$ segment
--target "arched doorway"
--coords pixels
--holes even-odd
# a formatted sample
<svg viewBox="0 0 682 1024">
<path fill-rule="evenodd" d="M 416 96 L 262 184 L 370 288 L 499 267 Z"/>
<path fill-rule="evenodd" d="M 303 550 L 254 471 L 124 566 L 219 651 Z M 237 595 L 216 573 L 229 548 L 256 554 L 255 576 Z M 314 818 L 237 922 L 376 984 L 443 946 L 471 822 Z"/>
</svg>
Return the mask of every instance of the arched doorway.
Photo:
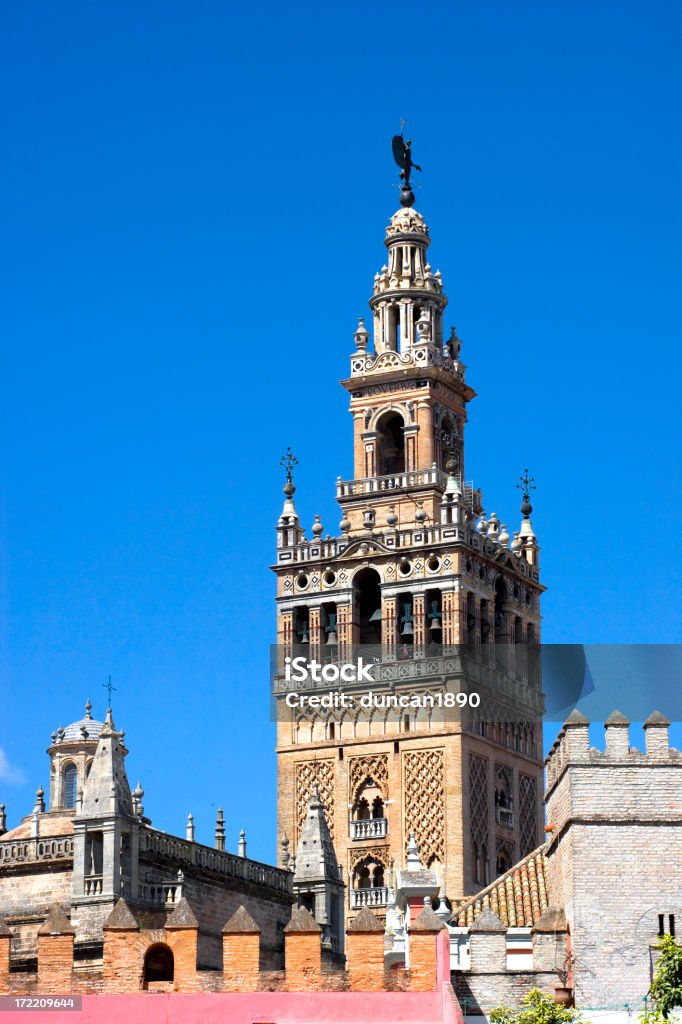
<svg viewBox="0 0 682 1024">
<path fill-rule="evenodd" d="M 150 983 L 165 982 L 172 982 L 174 978 L 174 959 L 172 951 L 168 946 L 162 943 L 158 943 L 153 945 L 147 950 L 144 961 L 143 984 L 145 990 Z"/>
</svg>

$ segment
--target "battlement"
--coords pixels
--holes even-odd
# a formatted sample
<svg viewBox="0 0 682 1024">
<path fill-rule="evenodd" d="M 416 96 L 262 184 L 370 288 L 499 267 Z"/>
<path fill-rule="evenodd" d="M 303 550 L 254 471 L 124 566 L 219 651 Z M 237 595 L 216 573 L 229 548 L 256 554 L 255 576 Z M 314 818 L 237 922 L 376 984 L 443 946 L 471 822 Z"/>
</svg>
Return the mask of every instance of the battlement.
<svg viewBox="0 0 682 1024">
<path fill-rule="evenodd" d="M 648 768 L 660 768 L 665 765 L 682 767 L 682 752 L 670 747 L 669 738 L 670 721 L 657 711 L 653 712 L 643 725 L 645 736 L 645 752 L 630 746 L 629 721 L 620 711 L 614 711 L 605 722 L 605 749 L 601 751 L 590 746 L 589 735 L 590 721 L 577 709 L 572 712 L 560 731 L 545 760 L 546 772 L 546 795 L 548 799 L 569 767 L 582 766 L 609 768 L 615 765 Z"/>
<path fill-rule="evenodd" d="M 440 992 L 449 982 L 449 939 L 447 930 L 428 907 L 411 926 L 411 958 L 409 970 L 384 971 L 384 928 L 367 909 L 349 925 L 346 938 L 347 961 L 345 970 L 326 970 L 322 956 L 322 929 L 305 908 L 294 908 L 290 922 L 284 929 L 285 965 L 284 971 L 262 971 L 261 928 L 242 905 L 223 926 L 222 969 L 203 969 L 197 960 L 199 924 L 189 903 L 183 897 L 163 924 L 120 899 L 104 925 L 104 941 L 91 963 L 74 954 L 75 932 L 63 907 L 54 904 L 38 933 L 37 959 L 28 966 L 12 956 L 12 932 L 0 920 L 0 995 L 95 994 L 109 995 L 142 992 L 354 992 Z"/>
</svg>

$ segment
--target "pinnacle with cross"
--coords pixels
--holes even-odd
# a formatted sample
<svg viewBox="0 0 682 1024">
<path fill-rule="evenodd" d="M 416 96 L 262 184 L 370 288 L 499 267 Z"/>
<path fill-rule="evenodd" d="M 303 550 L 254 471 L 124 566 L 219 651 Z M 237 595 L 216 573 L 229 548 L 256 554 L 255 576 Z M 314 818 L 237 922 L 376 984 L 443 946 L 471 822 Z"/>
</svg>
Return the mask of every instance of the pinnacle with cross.
<svg viewBox="0 0 682 1024">
<path fill-rule="evenodd" d="M 110 707 L 111 705 L 111 696 L 112 692 L 116 692 L 117 688 L 113 686 L 110 674 L 108 680 L 103 686 L 107 691 L 107 706 Z"/>
<path fill-rule="evenodd" d="M 530 500 L 530 492 L 536 490 L 534 478 L 529 476 L 528 468 L 526 468 L 522 477 L 516 487 L 522 490 L 522 503 L 520 511 L 525 519 L 528 519 L 533 510 Z"/>
</svg>

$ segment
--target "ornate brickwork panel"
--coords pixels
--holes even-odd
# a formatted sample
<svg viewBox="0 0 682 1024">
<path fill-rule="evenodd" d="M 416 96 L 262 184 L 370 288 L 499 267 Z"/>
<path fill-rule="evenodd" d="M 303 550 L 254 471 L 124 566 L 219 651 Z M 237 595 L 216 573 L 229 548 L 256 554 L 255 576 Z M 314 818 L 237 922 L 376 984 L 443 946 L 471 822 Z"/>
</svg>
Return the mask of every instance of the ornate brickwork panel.
<svg viewBox="0 0 682 1024">
<path fill-rule="evenodd" d="M 470 822 L 472 840 L 480 850 L 484 846 L 488 849 L 488 821 L 489 809 L 488 786 L 488 759 L 470 752 L 469 757 L 469 800 Z"/>
<path fill-rule="evenodd" d="M 537 821 L 536 814 L 537 803 L 536 778 L 521 774 L 519 778 L 519 816 L 520 838 L 520 856 L 524 857 L 535 849 L 537 844 Z"/>
<path fill-rule="evenodd" d="M 296 815 L 297 831 L 296 842 L 298 842 L 303 821 L 307 812 L 313 784 L 317 783 L 321 801 L 324 807 L 330 834 L 334 839 L 334 762 L 330 760 L 317 760 L 308 762 L 299 762 L 296 766 Z"/>
<path fill-rule="evenodd" d="M 372 858 L 378 861 L 387 868 L 390 866 L 390 850 L 389 846 L 372 846 L 352 850 L 349 852 L 348 873 L 348 877 L 351 877 L 358 863 L 368 858 Z"/>
<path fill-rule="evenodd" d="M 381 791 L 384 801 L 388 799 L 388 756 L 383 754 L 368 755 L 349 759 L 349 803 L 353 803 L 361 786 L 369 778 L 374 781 Z"/>
<path fill-rule="evenodd" d="M 442 749 L 427 750 L 406 752 L 403 757 L 405 842 L 407 843 L 410 831 L 414 830 L 419 845 L 422 862 L 427 865 L 432 856 L 445 863 L 445 813 L 444 790 L 444 758 Z"/>
</svg>

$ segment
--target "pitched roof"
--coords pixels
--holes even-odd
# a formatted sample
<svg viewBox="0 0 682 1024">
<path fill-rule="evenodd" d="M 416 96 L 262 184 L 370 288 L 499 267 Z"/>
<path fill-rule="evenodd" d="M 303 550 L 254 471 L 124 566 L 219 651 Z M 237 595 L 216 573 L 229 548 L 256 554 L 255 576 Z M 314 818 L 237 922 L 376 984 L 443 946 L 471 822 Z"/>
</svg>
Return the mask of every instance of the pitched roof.
<svg viewBox="0 0 682 1024">
<path fill-rule="evenodd" d="M 643 724 L 644 729 L 650 726 L 670 726 L 671 722 L 659 711 L 654 711 Z"/>
<path fill-rule="evenodd" d="M 69 812 L 60 809 L 59 813 L 51 812 L 46 812 L 38 814 L 39 824 L 39 838 L 49 837 L 72 836 L 74 831 L 73 820 L 73 812 L 69 816 Z M 0 836 L 0 842 L 6 842 L 31 838 L 33 815 L 27 815 L 21 823 Z"/>
<path fill-rule="evenodd" d="M 168 930 L 190 928 L 198 928 L 198 921 L 187 899 L 183 896 L 177 904 L 167 920 L 165 928 Z"/>
<path fill-rule="evenodd" d="M 410 924 L 409 929 L 410 933 L 417 931 L 436 932 L 447 928 L 443 920 L 434 913 L 433 909 L 429 906 L 425 906 L 418 916 L 415 921 Z"/>
<path fill-rule="evenodd" d="M 564 727 L 569 726 L 588 725 L 590 724 L 589 720 L 582 712 L 575 708 L 570 714 L 564 723 Z"/>
<path fill-rule="evenodd" d="M 62 906 L 54 903 L 49 909 L 46 919 L 38 931 L 38 935 L 75 935 L 75 930 L 71 924 Z"/>
<path fill-rule="evenodd" d="M 106 920 L 103 926 L 104 930 L 118 930 L 122 931 L 135 930 L 139 929 L 138 923 L 127 903 L 124 898 L 120 898 Z"/>
<path fill-rule="evenodd" d="M 260 933 L 261 929 L 242 904 L 230 918 L 223 927 L 222 932 L 224 934 L 237 933 L 235 934 Z"/>
<path fill-rule="evenodd" d="M 292 916 L 290 922 L 285 926 L 284 933 L 290 933 L 295 931 L 313 933 L 322 931 L 320 926 L 310 912 L 304 907 L 294 907 L 292 911 Z"/>
<path fill-rule="evenodd" d="M 486 908 L 490 908 L 498 917 L 505 927 L 530 927 L 538 921 L 548 905 L 546 863 L 546 852 L 547 844 L 543 844 L 515 865 L 491 884 L 469 899 L 456 910 L 458 926 L 471 926 Z"/>
<path fill-rule="evenodd" d="M 480 915 L 476 918 L 471 926 L 471 930 L 478 930 L 488 932 L 502 932 L 506 931 L 506 927 L 498 915 L 489 906 L 485 906 Z"/>
<path fill-rule="evenodd" d="M 375 914 L 366 905 L 360 912 L 349 924 L 347 928 L 347 932 L 361 932 L 368 933 L 377 931 L 384 932 L 384 927 Z"/>
</svg>

